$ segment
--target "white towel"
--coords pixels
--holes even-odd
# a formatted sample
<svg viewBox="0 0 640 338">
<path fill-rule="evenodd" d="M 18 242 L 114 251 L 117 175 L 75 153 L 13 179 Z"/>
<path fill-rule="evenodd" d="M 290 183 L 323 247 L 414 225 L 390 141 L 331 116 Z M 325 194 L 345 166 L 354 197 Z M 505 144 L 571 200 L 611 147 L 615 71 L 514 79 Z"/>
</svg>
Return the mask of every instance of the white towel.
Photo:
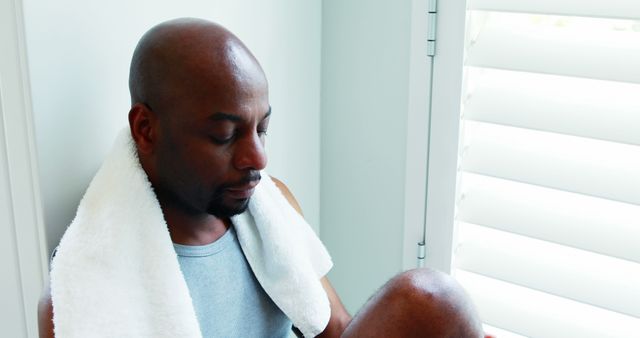
<svg viewBox="0 0 640 338">
<path fill-rule="evenodd" d="M 125 129 L 119 135 L 112 150 L 92 181 L 79 205 L 76 216 L 61 240 L 51 267 L 51 291 L 54 313 L 54 329 L 56 338 L 118 337 L 202 337 L 187 286 L 181 271 L 160 206 L 144 171 L 140 166 L 129 130 Z M 330 305 L 319 279 L 331 269 L 332 262 L 325 248 L 306 222 L 289 204 L 265 172 L 250 201 L 248 211 L 232 218 L 243 251 L 255 275 L 265 291 L 306 337 L 312 337 L 322 332 L 330 319 Z"/>
</svg>

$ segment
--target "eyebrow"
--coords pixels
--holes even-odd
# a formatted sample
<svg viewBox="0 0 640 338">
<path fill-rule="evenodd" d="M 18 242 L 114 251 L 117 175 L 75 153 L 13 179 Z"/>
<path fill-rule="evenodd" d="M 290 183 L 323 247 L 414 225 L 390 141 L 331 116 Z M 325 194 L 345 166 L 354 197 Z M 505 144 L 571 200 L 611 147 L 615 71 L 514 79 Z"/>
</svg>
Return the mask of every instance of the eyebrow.
<svg viewBox="0 0 640 338">
<path fill-rule="evenodd" d="M 215 121 L 228 120 L 234 122 L 242 122 L 243 118 L 239 116 L 223 112 L 217 112 L 208 117 L 210 118 L 208 119 Z M 269 108 L 261 120 L 261 121 L 264 120 L 271 115 L 272 111 L 271 106 L 270 105 Z"/>
<path fill-rule="evenodd" d="M 263 120 L 264 120 L 270 116 L 272 112 L 272 108 L 270 105 L 268 110 L 269 111 L 267 111 L 262 119 Z"/>
<path fill-rule="evenodd" d="M 209 119 L 214 121 L 229 120 L 233 122 L 240 122 L 244 119 L 236 115 L 231 114 L 222 112 L 217 112 L 208 117 L 210 118 Z"/>
</svg>

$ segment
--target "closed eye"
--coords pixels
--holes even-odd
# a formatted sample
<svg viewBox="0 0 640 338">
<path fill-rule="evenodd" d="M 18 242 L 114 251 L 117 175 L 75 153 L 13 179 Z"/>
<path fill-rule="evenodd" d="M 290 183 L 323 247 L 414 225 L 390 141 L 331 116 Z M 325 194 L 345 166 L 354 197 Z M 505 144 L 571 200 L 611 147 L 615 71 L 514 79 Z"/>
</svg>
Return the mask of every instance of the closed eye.
<svg viewBox="0 0 640 338">
<path fill-rule="evenodd" d="M 213 142 L 220 145 L 224 145 L 229 143 L 234 139 L 235 135 L 231 134 L 233 135 L 226 137 L 220 137 L 212 136 L 210 137 Z"/>
</svg>

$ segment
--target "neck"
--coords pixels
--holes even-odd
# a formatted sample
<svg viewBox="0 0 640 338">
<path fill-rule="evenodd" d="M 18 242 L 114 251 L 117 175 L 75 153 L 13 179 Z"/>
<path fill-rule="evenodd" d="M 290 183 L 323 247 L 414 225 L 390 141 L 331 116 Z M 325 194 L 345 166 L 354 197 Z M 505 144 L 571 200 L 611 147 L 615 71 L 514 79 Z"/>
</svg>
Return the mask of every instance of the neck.
<svg viewBox="0 0 640 338">
<path fill-rule="evenodd" d="M 173 243 L 185 245 L 204 245 L 214 242 L 224 235 L 231 223 L 229 219 L 221 219 L 208 214 L 202 214 L 198 215 L 188 214 L 179 210 L 163 207 L 163 212 Z"/>
</svg>

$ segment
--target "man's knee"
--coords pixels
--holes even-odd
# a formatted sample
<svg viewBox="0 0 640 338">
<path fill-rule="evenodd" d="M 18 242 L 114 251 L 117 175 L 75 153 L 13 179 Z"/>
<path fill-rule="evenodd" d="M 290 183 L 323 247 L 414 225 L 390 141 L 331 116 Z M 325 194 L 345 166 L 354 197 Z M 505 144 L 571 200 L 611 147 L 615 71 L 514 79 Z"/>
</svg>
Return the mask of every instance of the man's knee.
<svg viewBox="0 0 640 338">
<path fill-rule="evenodd" d="M 402 298 L 407 302 L 414 303 L 419 306 L 428 306 L 435 302 L 447 299 L 449 294 L 459 288 L 456 282 L 448 275 L 435 270 L 424 268 L 420 268 L 406 271 L 397 275 L 387 282 L 381 291 L 392 296 Z"/>
<path fill-rule="evenodd" d="M 421 268 L 407 271 L 400 274 L 391 279 L 384 287 L 382 291 L 388 302 L 400 304 L 406 315 L 419 322 L 422 327 L 437 337 L 482 337 L 482 330 L 480 321 L 474 306 L 463 288 L 449 275 L 430 269 Z"/>
<path fill-rule="evenodd" d="M 347 328 L 343 337 L 399 337 L 478 338 L 482 337 L 482 331 L 479 319 L 468 297 L 454 279 L 443 273 L 428 269 L 415 269 L 397 275 L 384 285 L 365 305 Z"/>
</svg>

